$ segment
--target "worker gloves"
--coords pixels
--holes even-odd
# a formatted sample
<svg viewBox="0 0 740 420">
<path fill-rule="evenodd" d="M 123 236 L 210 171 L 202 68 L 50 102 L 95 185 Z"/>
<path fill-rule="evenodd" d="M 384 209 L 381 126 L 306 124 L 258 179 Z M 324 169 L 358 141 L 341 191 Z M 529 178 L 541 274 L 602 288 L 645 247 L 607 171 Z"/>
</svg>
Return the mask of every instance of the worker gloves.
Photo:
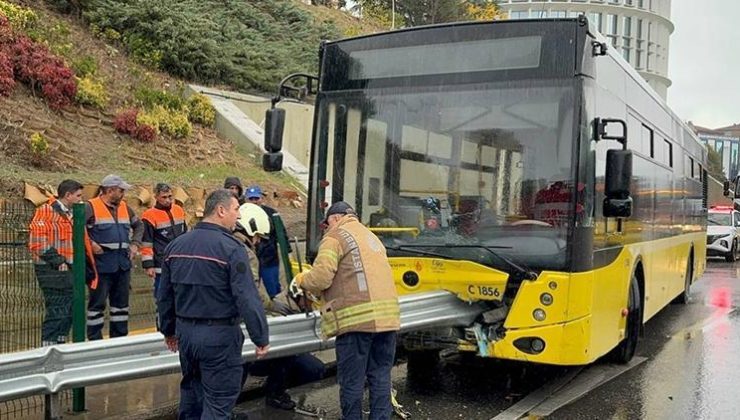
<svg viewBox="0 0 740 420">
<path fill-rule="evenodd" d="M 304 294 L 302 289 L 300 287 L 300 279 L 301 275 L 300 273 L 294 277 L 289 286 L 288 291 L 292 298 L 296 299 Z"/>
</svg>

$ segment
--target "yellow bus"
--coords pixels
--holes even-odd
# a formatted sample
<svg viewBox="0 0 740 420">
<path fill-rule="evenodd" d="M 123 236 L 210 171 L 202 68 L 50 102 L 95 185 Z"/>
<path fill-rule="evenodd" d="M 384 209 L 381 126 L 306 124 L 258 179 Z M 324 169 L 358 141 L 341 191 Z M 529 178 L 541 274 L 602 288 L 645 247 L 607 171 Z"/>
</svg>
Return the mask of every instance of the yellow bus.
<svg viewBox="0 0 740 420">
<path fill-rule="evenodd" d="M 484 302 L 488 309 L 468 328 L 431 330 L 410 334 L 400 340 L 414 357 L 449 347 L 483 356 L 560 365 L 584 365 L 606 355 L 623 363 L 633 358 L 642 325 L 672 301 L 686 302 L 691 285 L 704 271 L 706 247 L 706 151 L 694 134 L 584 17 L 574 18 L 451 24 L 420 27 L 321 44 L 319 76 L 301 89 L 316 92 L 307 222 L 307 257 L 314 258 L 321 235 L 320 220 L 328 204 L 342 200 L 354 206 L 363 223 L 371 227 L 387 247 L 399 293 L 408 294 L 444 289 L 465 301 Z M 278 109 L 269 111 L 263 163 L 268 170 L 280 169 L 282 113 Z"/>
</svg>

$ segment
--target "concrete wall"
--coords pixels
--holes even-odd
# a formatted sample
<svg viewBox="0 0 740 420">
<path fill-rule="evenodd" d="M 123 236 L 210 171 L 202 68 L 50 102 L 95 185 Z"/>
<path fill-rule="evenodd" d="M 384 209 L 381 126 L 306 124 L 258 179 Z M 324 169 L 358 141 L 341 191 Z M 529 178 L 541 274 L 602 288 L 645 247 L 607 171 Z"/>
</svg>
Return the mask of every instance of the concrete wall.
<svg viewBox="0 0 740 420">
<path fill-rule="evenodd" d="M 194 85 L 189 85 L 186 93 L 186 97 L 196 93 L 203 93 L 209 97 L 216 110 L 215 130 L 222 136 L 239 144 L 255 147 L 264 153 L 264 121 L 265 111 L 271 106 L 269 98 L 226 91 Z M 307 189 L 308 181 L 308 168 L 310 157 L 310 149 L 313 121 L 313 106 L 293 103 L 279 103 L 279 107 L 286 109 L 286 121 L 283 139 L 283 171 L 292 176 Z"/>
</svg>

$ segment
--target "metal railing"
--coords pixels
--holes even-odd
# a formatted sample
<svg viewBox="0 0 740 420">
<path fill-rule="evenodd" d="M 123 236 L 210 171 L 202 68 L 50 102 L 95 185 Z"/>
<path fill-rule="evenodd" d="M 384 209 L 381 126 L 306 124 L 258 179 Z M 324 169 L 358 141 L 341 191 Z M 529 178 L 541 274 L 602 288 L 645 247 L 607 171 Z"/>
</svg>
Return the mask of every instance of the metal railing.
<svg viewBox="0 0 740 420">
<path fill-rule="evenodd" d="M 179 356 L 167 350 L 160 333 L 142 335 L 81 343 L 59 345 L 11 354 L 0 355 L 0 401 L 38 394 L 54 394 L 67 389 L 142 378 L 179 372 Z M 422 294 L 405 296 L 400 299 L 401 309 L 401 333 L 432 327 L 467 326 L 486 309 L 480 304 L 470 304 L 463 302 L 448 292 L 434 292 Z M 269 318 L 270 336 L 270 351 L 267 358 L 273 358 L 321 350 L 334 347 L 334 340 L 324 341 L 319 336 L 319 316 L 315 311 L 310 317 L 303 314 Z M 242 351 L 243 358 L 247 361 L 254 360 L 254 345 L 247 339 Z"/>
</svg>

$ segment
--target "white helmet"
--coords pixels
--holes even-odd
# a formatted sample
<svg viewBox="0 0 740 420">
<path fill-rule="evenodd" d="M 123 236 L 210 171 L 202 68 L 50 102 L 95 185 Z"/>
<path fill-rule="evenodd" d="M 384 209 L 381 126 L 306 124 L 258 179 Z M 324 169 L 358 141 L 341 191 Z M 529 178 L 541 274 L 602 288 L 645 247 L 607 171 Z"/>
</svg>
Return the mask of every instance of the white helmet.
<svg viewBox="0 0 740 420">
<path fill-rule="evenodd" d="M 267 213 L 258 205 L 250 203 L 246 203 L 241 205 L 239 209 L 240 219 L 238 222 L 247 232 L 248 236 L 253 237 L 256 235 L 265 236 L 269 235 L 270 231 L 270 222 Z"/>
</svg>

